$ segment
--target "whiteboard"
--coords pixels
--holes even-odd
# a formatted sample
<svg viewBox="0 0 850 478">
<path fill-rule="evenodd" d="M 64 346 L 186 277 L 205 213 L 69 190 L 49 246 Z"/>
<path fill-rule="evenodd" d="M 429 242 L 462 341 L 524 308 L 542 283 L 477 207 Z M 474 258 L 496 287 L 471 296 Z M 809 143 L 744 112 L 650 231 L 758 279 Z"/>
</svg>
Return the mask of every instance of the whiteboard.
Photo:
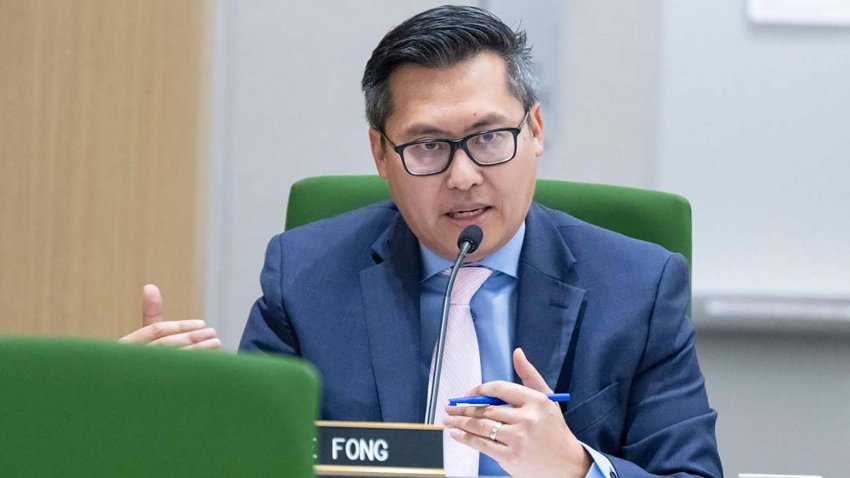
<svg viewBox="0 0 850 478">
<path fill-rule="evenodd" d="M 682 194 L 692 202 L 694 227 L 693 296 L 715 295 L 776 296 L 812 298 L 850 298 L 850 91 L 850 61 L 836 61 L 850 58 L 850 29 L 823 30 L 782 27 L 766 30 L 741 21 L 737 2 L 667 2 L 663 31 L 660 76 L 657 188 Z"/>
<path fill-rule="evenodd" d="M 799 24 L 822 25 L 850 25 L 850 0 L 748 0 L 748 15 L 751 20 L 757 23 Z"/>
</svg>

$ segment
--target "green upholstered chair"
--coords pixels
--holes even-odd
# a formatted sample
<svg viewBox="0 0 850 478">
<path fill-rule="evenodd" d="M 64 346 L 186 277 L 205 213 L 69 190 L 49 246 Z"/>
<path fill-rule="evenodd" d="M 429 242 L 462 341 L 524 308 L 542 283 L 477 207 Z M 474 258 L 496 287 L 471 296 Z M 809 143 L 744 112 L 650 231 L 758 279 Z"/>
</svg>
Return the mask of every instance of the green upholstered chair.
<svg viewBox="0 0 850 478">
<path fill-rule="evenodd" d="M 566 212 L 580 219 L 629 236 L 658 244 L 671 251 L 682 253 L 691 262 L 691 210 L 688 201 L 679 195 L 624 187 L 540 179 L 536 183 L 535 200 L 551 208 Z M 291 187 L 286 220 L 287 229 L 352 210 L 389 197 L 389 190 L 385 182 L 376 176 L 324 176 L 305 179 L 297 182 Z"/>
<path fill-rule="evenodd" d="M 12 477 L 265 477 L 313 477 L 315 424 L 318 411 L 319 390 L 317 374 L 311 367 L 296 359 L 197 352 L 99 342 L 50 339 L 0 338 L 0 475 Z"/>
</svg>

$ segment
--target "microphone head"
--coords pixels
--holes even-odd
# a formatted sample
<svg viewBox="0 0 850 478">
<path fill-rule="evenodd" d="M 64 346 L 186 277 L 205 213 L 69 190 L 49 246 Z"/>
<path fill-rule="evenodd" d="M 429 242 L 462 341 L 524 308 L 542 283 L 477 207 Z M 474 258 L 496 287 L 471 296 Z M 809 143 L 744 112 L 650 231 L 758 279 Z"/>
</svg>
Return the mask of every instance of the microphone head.
<svg viewBox="0 0 850 478">
<path fill-rule="evenodd" d="M 479 246 L 483 239 L 483 231 L 478 225 L 470 225 L 465 227 L 459 236 L 457 244 L 459 248 L 463 249 L 463 243 L 467 242 L 471 245 L 466 253 L 473 253 Z"/>
</svg>

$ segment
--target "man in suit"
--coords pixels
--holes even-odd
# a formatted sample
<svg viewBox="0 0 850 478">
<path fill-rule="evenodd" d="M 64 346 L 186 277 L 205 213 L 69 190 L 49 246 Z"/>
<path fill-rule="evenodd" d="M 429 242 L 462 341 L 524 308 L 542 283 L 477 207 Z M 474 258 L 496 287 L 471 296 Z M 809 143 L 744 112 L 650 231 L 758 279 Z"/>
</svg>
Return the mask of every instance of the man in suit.
<svg viewBox="0 0 850 478">
<path fill-rule="evenodd" d="M 443 421 L 455 441 L 481 452 L 480 472 L 537 477 L 718 477 L 722 475 L 714 436 L 715 412 L 709 408 L 694 348 L 694 332 L 686 315 L 689 293 L 685 260 L 659 247 L 613 233 L 532 203 L 537 160 L 543 153 L 543 119 L 535 94 L 530 55 L 523 32 L 514 32 L 493 15 L 477 8 L 448 6 L 417 14 L 388 33 L 374 51 L 363 76 L 371 149 L 379 175 L 387 180 L 394 200 L 283 233 L 270 241 L 261 278 L 263 294 L 252 310 L 239 348 L 304 357 L 318 368 L 323 381 L 323 419 L 407 422 L 422 422 L 445 275 L 440 274 L 456 257 L 458 233 L 472 223 L 485 231 L 481 246 L 467 257 L 468 265 L 487 269 L 486 277 L 470 302 L 481 376 L 467 394 L 496 396 L 512 407 L 445 408 Z M 214 331 L 195 321 L 158 322 L 162 304 L 157 290 L 148 287 L 145 302 L 146 326 L 121 340 L 203 348 L 219 346 Z M 566 413 L 544 396 L 554 390 L 573 394 Z"/>
</svg>

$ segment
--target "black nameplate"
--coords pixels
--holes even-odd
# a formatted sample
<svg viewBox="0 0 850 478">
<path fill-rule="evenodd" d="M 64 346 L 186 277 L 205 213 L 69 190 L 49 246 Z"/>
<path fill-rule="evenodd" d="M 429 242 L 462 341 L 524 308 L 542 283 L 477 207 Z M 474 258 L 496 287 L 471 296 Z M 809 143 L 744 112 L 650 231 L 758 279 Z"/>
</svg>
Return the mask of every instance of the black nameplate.
<svg viewBox="0 0 850 478">
<path fill-rule="evenodd" d="M 407 423 L 337 422 L 331 421 L 317 421 L 317 458 L 316 473 L 320 476 L 444 476 L 443 463 L 443 438 L 442 427 Z"/>
</svg>

